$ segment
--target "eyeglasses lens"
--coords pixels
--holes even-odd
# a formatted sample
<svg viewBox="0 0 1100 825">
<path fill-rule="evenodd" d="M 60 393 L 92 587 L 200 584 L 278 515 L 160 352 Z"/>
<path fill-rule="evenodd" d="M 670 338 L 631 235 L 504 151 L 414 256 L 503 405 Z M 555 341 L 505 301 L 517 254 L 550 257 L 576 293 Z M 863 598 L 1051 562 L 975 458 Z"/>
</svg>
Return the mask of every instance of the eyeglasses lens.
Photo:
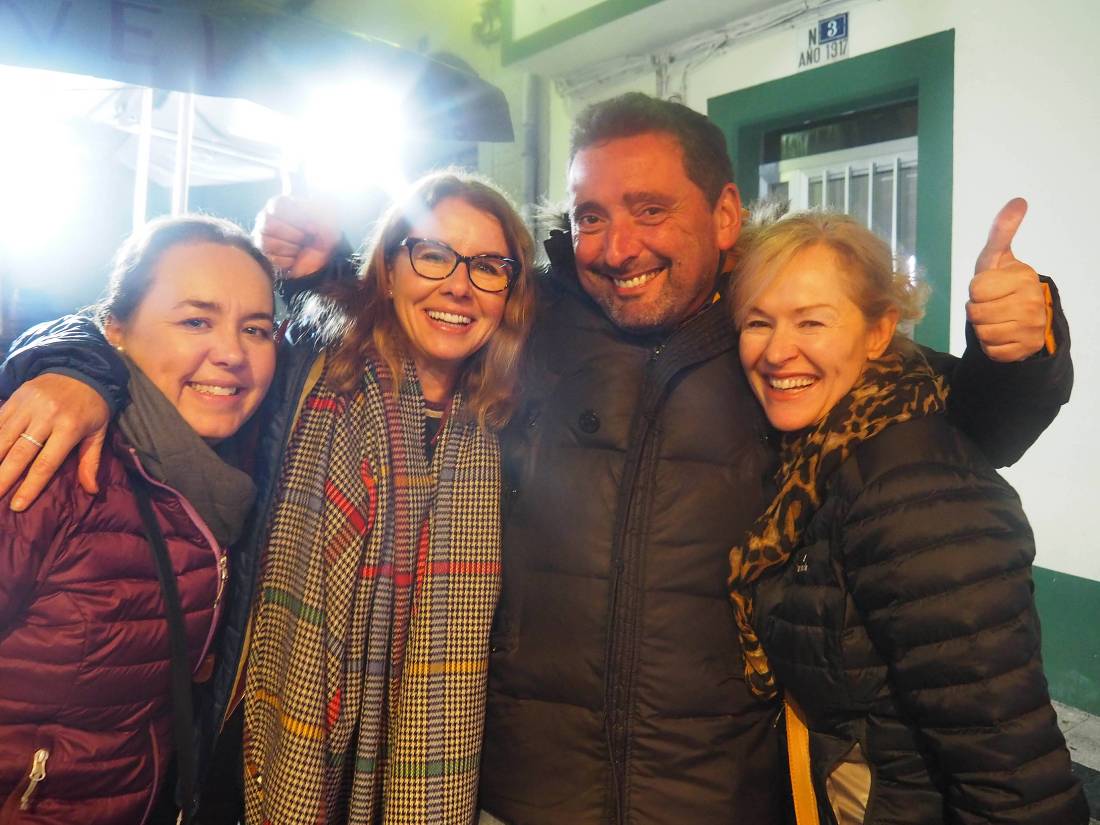
<svg viewBox="0 0 1100 825">
<path fill-rule="evenodd" d="M 427 241 L 420 241 L 413 245 L 411 252 L 411 260 L 415 271 L 424 277 L 432 279 L 445 279 L 454 271 L 459 260 L 457 253 L 445 246 Z M 486 255 L 469 258 L 469 273 L 472 283 L 480 289 L 490 292 L 500 292 L 507 288 L 513 276 L 513 265 L 508 261 L 499 257 Z"/>
</svg>

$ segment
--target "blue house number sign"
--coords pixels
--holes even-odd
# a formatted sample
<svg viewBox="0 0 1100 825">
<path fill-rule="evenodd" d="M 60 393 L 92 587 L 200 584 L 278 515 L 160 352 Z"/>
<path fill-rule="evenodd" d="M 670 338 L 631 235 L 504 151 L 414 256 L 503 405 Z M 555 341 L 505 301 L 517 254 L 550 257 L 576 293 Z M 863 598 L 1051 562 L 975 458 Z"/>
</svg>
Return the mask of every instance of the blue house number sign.
<svg viewBox="0 0 1100 825">
<path fill-rule="evenodd" d="M 799 49 L 798 69 L 811 68 L 836 60 L 846 58 L 848 54 L 849 20 L 848 12 L 846 12 L 818 21 L 816 26 L 805 29 L 805 45 Z"/>
<path fill-rule="evenodd" d="M 847 38 L 848 34 L 848 12 L 819 21 L 818 26 L 818 44 L 822 45 Z"/>
</svg>

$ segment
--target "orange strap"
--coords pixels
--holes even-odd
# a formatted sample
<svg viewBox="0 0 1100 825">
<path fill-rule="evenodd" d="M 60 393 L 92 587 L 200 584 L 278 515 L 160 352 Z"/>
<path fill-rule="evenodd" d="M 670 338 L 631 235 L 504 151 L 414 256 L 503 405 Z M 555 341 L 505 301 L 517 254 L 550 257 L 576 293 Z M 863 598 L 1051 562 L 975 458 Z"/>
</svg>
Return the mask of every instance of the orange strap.
<svg viewBox="0 0 1100 825">
<path fill-rule="evenodd" d="M 810 769 L 809 732 L 801 709 L 790 695 L 786 694 L 784 698 L 789 770 L 797 825 L 819 825 L 818 807 Z"/>
<path fill-rule="evenodd" d="M 1053 331 L 1053 317 L 1054 313 L 1053 304 L 1053 298 L 1049 284 L 1045 282 L 1040 282 L 1044 293 L 1046 308 L 1045 349 L 1049 355 L 1054 355 L 1056 351 L 1056 343 Z"/>
</svg>

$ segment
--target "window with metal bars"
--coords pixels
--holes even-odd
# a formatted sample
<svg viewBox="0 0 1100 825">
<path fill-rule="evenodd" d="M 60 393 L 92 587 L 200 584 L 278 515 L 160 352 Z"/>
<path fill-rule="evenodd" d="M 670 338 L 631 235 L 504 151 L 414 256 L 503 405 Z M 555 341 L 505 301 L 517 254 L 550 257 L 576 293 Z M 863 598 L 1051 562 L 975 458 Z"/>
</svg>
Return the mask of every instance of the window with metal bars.
<svg viewBox="0 0 1100 825">
<path fill-rule="evenodd" d="M 819 209 L 846 213 L 858 219 L 891 245 L 893 252 L 915 269 L 918 150 L 916 101 L 909 100 L 772 132 L 763 138 L 763 162 L 759 168 L 759 195 L 770 200 L 788 200 L 792 210 Z"/>
</svg>

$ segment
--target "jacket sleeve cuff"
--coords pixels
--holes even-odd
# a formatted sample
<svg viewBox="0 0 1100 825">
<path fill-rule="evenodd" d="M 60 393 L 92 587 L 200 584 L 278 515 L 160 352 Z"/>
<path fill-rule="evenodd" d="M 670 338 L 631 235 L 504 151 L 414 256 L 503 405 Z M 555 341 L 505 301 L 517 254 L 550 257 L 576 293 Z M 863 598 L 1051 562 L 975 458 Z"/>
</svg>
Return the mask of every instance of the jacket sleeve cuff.
<svg viewBox="0 0 1100 825">
<path fill-rule="evenodd" d="M 44 373 L 52 372 L 79 380 L 96 390 L 104 399 L 114 414 L 129 401 L 128 389 L 129 373 L 125 365 L 105 339 L 95 321 L 85 316 L 69 316 L 33 328 L 17 339 L 0 369 L 0 397 L 8 397 L 22 384 Z"/>
<path fill-rule="evenodd" d="M 357 276 L 358 262 L 346 237 L 342 237 L 327 265 L 313 274 L 301 277 L 281 279 L 276 284 L 276 291 L 283 300 L 291 314 L 295 312 L 303 296 L 320 290 L 328 283 L 333 281 L 353 279 Z"/>
<path fill-rule="evenodd" d="M 111 417 L 114 418 L 128 402 L 129 398 L 127 389 L 123 387 L 110 388 L 107 384 L 75 369 L 62 366 L 43 369 L 39 375 L 48 373 L 62 375 L 82 382 L 97 392 L 108 405 Z"/>
<path fill-rule="evenodd" d="M 965 330 L 966 348 L 962 361 L 969 375 L 976 367 L 981 377 L 978 382 L 986 393 L 996 397 L 1010 397 L 1022 402 L 1024 393 L 1040 398 L 1043 404 L 1060 407 L 1069 400 L 1073 383 L 1073 369 L 1068 322 L 1063 311 L 1057 286 L 1049 277 L 1040 276 L 1048 299 L 1048 327 L 1045 346 L 1030 357 L 1018 362 L 1010 363 L 994 362 L 985 355 L 971 325 L 967 323 Z"/>
</svg>

